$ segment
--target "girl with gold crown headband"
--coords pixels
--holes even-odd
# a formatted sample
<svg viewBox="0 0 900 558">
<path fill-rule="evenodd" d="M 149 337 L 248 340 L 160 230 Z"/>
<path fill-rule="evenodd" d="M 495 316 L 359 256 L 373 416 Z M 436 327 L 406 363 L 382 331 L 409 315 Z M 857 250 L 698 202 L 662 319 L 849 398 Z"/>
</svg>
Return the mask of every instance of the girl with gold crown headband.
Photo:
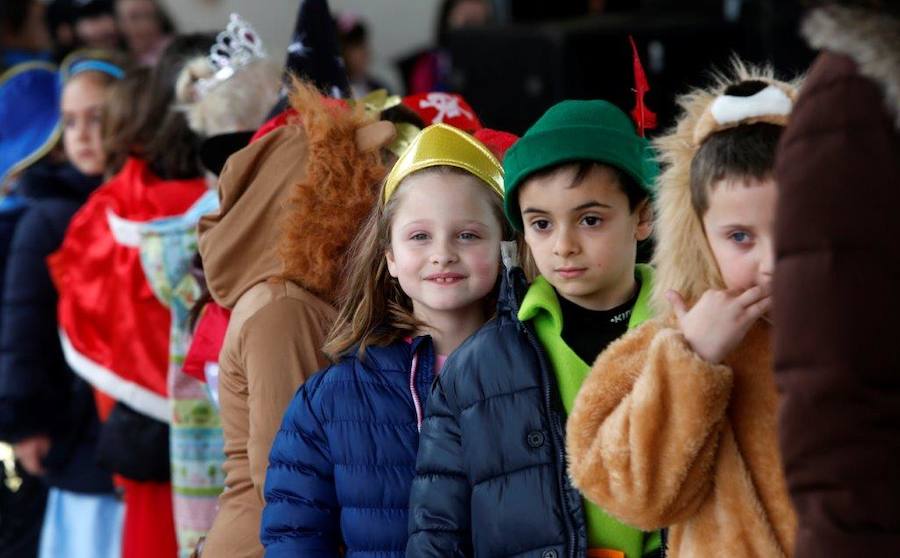
<svg viewBox="0 0 900 558">
<path fill-rule="evenodd" d="M 749 68 L 736 60 L 730 77 L 719 76 L 712 88 L 692 91 L 679 100 L 683 113 L 674 130 L 655 141 L 666 169 L 659 179 L 655 299 L 659 317 L 634 330 L 601 355 L 580 392 L 568 422 L 568 450 L 572 480 L 585 496 L 617 517 L 645 530 L 669 527 L 667 555 L 674 558 L 698 556 L 792 556 L 796 524 L 779 459 L 776 423 L 777 398 L 771 362 L 769 285 L 774 261 L 772 234 L 776 193 L 773 176 L 776 145 L 793 106 L 797 85 L 776 80 L 770 71 Z"/>
<path fill-rule="evenodd" d="M 335 363 L 304 384 L 291 403 L 269 457 L 261 538 L 268 552 L 283 555 L 338 554 L 342 545 L 348 554 L 373 552 L 399 558 L 405 555 L 407 536 L 407 509 L 425 403 L 446 356 L 489 318 L 500 269 L 500 241 L 507 235 L 502 212 L 503 173 L 500 163 L 482 143 L 458 129 L 438 123 L 423 130 L 404 151 L 386 178 L 376 205 L 352 246 L 338 317 L 324 348 Z"/>
</svg>

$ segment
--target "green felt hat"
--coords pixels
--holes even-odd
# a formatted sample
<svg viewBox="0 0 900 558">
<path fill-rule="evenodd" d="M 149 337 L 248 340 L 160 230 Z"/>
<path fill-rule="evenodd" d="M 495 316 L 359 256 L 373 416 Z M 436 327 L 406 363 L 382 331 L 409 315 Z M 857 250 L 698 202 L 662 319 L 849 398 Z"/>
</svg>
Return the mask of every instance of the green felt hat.
<svg viewBox="0 0 900 558">
<path fill-rule="evenodd" d="M 553 106 L 511 147 L 504 158 L 505 186 L 504 208 L 509 222 L 520 232 L 523 228 L 516 189 L 533 173 L 562 164 L 579 161 L 594 161 L 612 166 L 631 176 L 651 196 L 658 170 L 650 143 L 637 134 L 630 118 L 616 106 L 606 101 L 598 100 L 583 101 L 567 100 Z"/>
</svg>

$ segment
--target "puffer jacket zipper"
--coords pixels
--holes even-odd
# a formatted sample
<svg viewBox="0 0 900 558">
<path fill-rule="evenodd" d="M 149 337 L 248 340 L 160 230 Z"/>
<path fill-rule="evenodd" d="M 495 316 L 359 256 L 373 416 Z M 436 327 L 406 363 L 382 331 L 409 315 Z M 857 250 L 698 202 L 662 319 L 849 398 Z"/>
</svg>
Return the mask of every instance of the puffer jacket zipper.
<svg viewBox="0 0 900 558">
<path fill-rule="evenodd" d="M 549 366 L 547 357 L 535 334 L 530 327 L 518 319 L 519 306 L 520 302 L 515 291 L 515 279 L 513 275 L 517 268 L 507 270 L 507 285 L 512 317 L 516 322 L 518 329 L 524 333 L 530 344 L 537 353 L 541 367 L 541 379 L 543 391 L 544 409 L 549 423 L 551 436 L 557 455 L 557 477 L 560 496 L 564 499 L 567 509 L 563 510 L 563 516 L 569 540 L 567 552 L 569 558 L 575 558 L 578 546 L 577 538 L 570 514 L 572 510 L 578 508 L 572 504 L 570 493 L 566 486 L 565 471 L 564 436 L 559 419 L 559 414 L 552 409 L 551 387 L 549 373 Z"/>
<path fill-rule="evenodd" d="M 535 335 L 528 326 L 523 324 L 523 328 L 529 341 L 538 353 L 541 364 L 541 376 L 544 398 L 544 407 L 547 415 L 552 437 L 557 454 L 557 479 L 561 497 L 565 500 L 567 508 L 563 514 L 569 539 L 568 554 L 570 558 L 576 558 L 577 538 L 570 513 L 575 508 L 572 504 L 569 491 L 566 485 L 565 472 L 564 436 L 559 418 L 559 414 L 552 409 L 551 396 L 551 388 L 547 371 L 546 356 Z"/>
<path fill-rule="evenodd" d="M 421 402 L 416 385 L 417 374 L 418 370 L 418 353 L 413 354 L 409 377 L 409 386 L 415 410 L 417 422 L 417 429 L 420 433 L 423 420 L 423 412 Z"/>
<path fill-rule="evenodd" d="M 421 394 L 423 388 L 427 390 L 429 385 L 435 380 L 434 367 L 435 358 L 433 342 L 429 336 L 423 336 L 410 341 L 412 354 L 409 376 L 409 388 L 416 417 L 417 430 L 421 433 L 421 428 L 424 418 L 424 406 Z M 422 381 L 426 382 L 424 386 L 418 385 Z M 424 360 L 419 359 L 422 352 Z"/>
</svg>

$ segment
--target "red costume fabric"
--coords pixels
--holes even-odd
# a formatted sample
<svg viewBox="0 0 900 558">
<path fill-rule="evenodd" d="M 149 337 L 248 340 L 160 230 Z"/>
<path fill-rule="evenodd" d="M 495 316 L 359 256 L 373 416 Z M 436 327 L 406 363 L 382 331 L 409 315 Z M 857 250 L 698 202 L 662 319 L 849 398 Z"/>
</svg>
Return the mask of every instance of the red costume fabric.
<svg viewBox="0 0 900 558">
<path fill-rule="evenodd" d="M 502 162 L 506 152 L 520 137 L 508 132 L 486 128 L 482 128 L 474 133 L 474 137 L 484 144 L 494 155 L 498 160 Z"/>
<path fill-rule="evenodd" d="M 191 344 L 185 359 L 182 369 L 185 373 L 201 381 L 206 381 L 205 371 L 208 364 L 217 364 L 230 317 L 231 312 L 215 303 L 209 303 L 205 307 L 195 329 Z"/>
<path fill-rule="evenodd" d="M 47 260 L 59 294 L 58 319 L 66 357 L 71 367 L 100 391 L 146 415 L 165 422 L 169 420 L 166 383 L 168 363 L 170 312 L 159 303 L 146 282 L 137 245 L 139 228 L 142 222 L 183 213 L 206 191 L 205 179 L 164 181 L 153 175 L 142 160 L 130 159 L 120 173 L 94 192 L 72 220 L 61 248 Z"/>
<path fill-rule="evenodd" d="M 125 517 L 124 522 L 122 548 L 122 558 L 174 558 L 178 555 L 172 499 L 171 483 L 145 482 L 132 481 L 118 477 L 118 484 L 124 488 Z"/>
<path fill-rule="evenodd" d="M 69 366 L 101 392 L 99 400 L 115 399 L 148 416 L 167 423 L 171 414 L 167 391 L 170 311 L 159 303 L 146 282 L 138 248 L 140 228 L 143 222 L 184 213 L 206 190 L 205 179 L 165 181 L 155 176 L 144 161 L 130 158 L 119 173 L 94 192 L 72 220 L 60 249 L 48 258 L 51 274 L 59 294 L 58 318 L 63 349 Z M 123 556 L 127 558 L 174 558 L 177 554 L 170 483 L 133 482 L 119 478 L 119 484 L 125 488 L 125 522 L 123 538 Z"/>
</svg>

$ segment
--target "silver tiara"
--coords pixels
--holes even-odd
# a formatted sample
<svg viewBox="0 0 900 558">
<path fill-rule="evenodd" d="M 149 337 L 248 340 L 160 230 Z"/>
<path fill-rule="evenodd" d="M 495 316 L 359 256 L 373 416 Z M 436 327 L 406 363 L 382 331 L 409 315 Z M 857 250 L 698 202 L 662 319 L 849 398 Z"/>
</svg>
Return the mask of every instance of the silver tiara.
<svg viewBox="0 0 900 558">
<path fill-rule="evenodd" d="M 267 54 L 259 36 L 250 24 L 244 20 L 237 14 L 233 13 L 225 30 L 219 33 L 215 44 L 211 47 L 208 59 L 214 71 L 213 75 L 209 78 L 199 79 L 196 85 L 199 96 L 203 96 L 216 86 L 232 77 L 238 69 L 247 65 L 256 60 L 265 59 Z"/>
</svg>

